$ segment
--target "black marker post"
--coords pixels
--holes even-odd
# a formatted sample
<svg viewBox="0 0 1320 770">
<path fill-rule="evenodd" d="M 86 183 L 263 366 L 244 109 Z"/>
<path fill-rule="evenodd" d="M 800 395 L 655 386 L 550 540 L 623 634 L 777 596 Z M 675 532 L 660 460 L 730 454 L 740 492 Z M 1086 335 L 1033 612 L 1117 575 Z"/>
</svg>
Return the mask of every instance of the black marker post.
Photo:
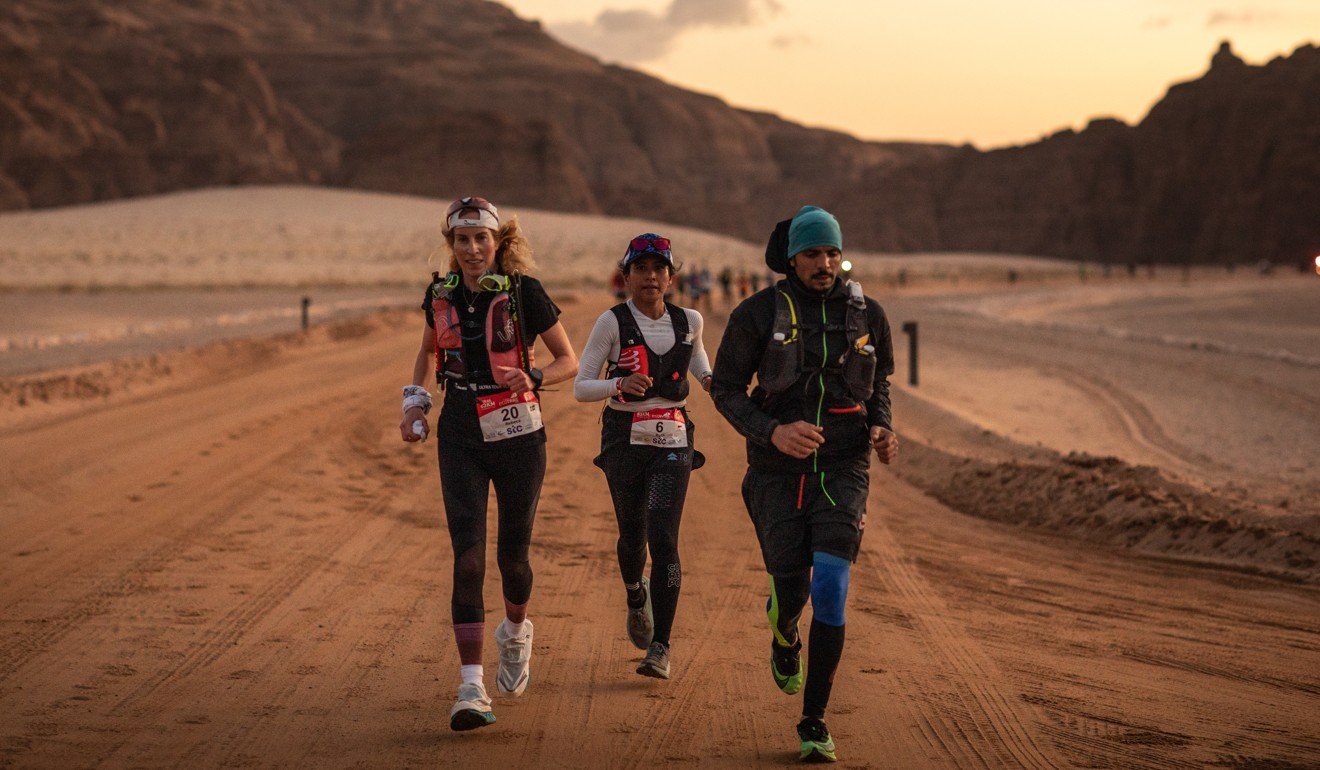
<svg viewBox="0 0 1320 770">
<path fill-rule="evenodd" d="M 903 322 L 902 331 L 909 335 L 909 384 L 913 386 L 918 386 L 918 327 L 917 322 L 913 321 Z"/>
</svg>

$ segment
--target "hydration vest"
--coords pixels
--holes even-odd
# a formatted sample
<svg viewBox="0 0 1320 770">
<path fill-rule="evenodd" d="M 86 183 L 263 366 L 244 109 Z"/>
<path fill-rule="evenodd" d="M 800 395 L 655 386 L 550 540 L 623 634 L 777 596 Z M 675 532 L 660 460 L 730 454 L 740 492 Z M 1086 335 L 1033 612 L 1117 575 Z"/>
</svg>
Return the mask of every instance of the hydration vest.
<svg viewBox="0 0 1320 770">
<path fill-rule="evenodd" d="M 757 375 L 759 387 L 773 395 L 786 391 L 805 374 L 815 374 L 826 369 L 837 370 L 843 379 L 849 396 L 860 402 L 868 400 L 873 392 L 876 361 L 874 346 L 870 344 L 865 302 L 859 282 L 848 281 L 848 294 L 844 330 L 848 344 L 840 356 L 824 365 L 807 366 L 802 332 L 804 324 L 788 281 L 782 280 L 775 285 L 775 313 L 771 337 L 758 366 Z M 827 325 L 820 332 L 838 331 L 837 325 Z"/>
<path fill-rule="evenodd" d="M 669 303 L 665 303 L 673 328 L 675 343 L 664 355 L 657 354 L 648 346 L 635 318 L 625 302 L 611 308 L 619 327 L 619 360 L 609 362 L 607 378 L 622 377 L 638 372 L 651 376 L 654 384 L 641 396 L 620 393 L 613 397 L 622 402 L 633 402 L 657 397 L 677 402 L 685 399 L 690 391 L 687 373 L 693 349 L 686 313 L 683 309 Z"/>
<path fill-rule="evenodd" d="M 490 300 L 483 323 L 474 319 L 464 320 L 452 297 L 460 285 L 461 275 L 451 272 L 443 278 L 434 272 L 431 292 L 434 321 L 437 383 L 443 388 L 450 384 L 460 388 L 481 392 L 492 392 L 506 389 L 494 381 L 495 366 L 518 367 L 528 371 L 534 364 L 533 352 L 526 344 L 516 298 L 519 293 L 520 283 L 516 275 L 511 282 L 512 292 L 500 291 Z M 484 369 L 472 368 L 464 359 L 463 338 L 473 339 L 479 336 L 484 340 L 487 362 Z"/>
</svg>

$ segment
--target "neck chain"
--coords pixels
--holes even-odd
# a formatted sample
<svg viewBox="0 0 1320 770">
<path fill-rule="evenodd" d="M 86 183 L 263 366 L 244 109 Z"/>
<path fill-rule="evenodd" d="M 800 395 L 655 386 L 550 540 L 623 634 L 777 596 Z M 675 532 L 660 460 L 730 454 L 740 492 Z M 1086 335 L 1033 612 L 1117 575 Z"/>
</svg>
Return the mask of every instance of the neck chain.
<svg viewBox="0 0 1320 770">
<path fill-rule="evenodd" d="M 462 300 L 467 306 L 467 310 L 470 314 L 475 312 L 475 301 L 477 294 L 470 294 L 464 283 L 460 280 L 459 285 Z"/>
</svg>

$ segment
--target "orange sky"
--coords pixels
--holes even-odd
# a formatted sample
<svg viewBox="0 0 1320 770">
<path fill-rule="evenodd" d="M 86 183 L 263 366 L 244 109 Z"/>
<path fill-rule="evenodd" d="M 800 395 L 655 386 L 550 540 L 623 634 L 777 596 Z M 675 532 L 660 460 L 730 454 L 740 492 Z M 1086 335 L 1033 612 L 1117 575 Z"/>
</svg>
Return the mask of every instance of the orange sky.
<svg viewBox="0 0 1320 770">
<path fill-rule="evenodd" d="M 918 3 L 883 0 L 503 0 L 521 16 L 542 20 L 551 35 L 602 58 L 634 67 L 684 87 L 715 94 L 737 106 L 769 110 L 805 124 L 836 128 L 869 139 L 912 139 L 958 143 L 969 141 L 982 148 L 1033 141 L 1063 127 L 1081 128 L 1094 115 L 1138 121 L 1171 83 L 1200 76 L 1221 39 L 1230 39 L 1240 56 L 1256 65 L 1320 37 L 1320 0 L 1205 1 L 1199 0 L 1001 0 L 996 3 L 932 0 Z"/>
</svg>

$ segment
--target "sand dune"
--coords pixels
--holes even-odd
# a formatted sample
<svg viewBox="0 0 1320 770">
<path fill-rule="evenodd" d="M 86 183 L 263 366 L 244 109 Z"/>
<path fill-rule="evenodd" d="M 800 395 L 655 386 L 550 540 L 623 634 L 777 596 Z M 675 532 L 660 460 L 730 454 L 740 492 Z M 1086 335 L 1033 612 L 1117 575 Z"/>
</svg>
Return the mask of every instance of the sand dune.
<svg viewBox="0 0 1320 770">
<path fill-rule="evenodd" d="M 381 285 L 413 285 L 439 262 L 428 260 L 440 244 L 439 216 L 447 202 L 413 196 L 306 187 L 250 187 L 200 190 L 114 202 L 39 211 L 0 213 L 0 263 L 6 267 L 0 288 L 14 289 L 169 286 L 207 287 Z M 761 272 L 764 246 L 675 224 L 646 220 L 570 214 L 506 207 L 506 214 L 517 214 L 529 230 L 540 271 L 559 285 L 602 285 L 631 236 L 656 229 L 674 240 L 677 256 L 689 269 L 730 267 Z M 1002 279 L 1009 269 L 1024 277 L 1072 275 L 1077 269 L 1072 263 L 1029 257 L 966 254 L 884 255 L 850 252 L 861 274 L 895 280 L 901 270 L 914 282 L 931 279 L 944 285 L 952 277 Z"/>
<path fill-rule="evenodd" d="M 126 201 L 33 212 L 11 212 L 0 215 L 0 262 L 7 266 L 2 285 L 12 288 L 183 286 L 241 287 L 245 286 L 412 285 L 429 272 L 428 259 L 440 246 L 439 218 L 447 202 L 420 197 L 304 187 L 254 187 L 191 191 Z M 630 237 L 659 225 L 652 222 L 509 208 L 504 214 L 517 214 L 530 231 L 538 265 L 560 283 L 599 283 Z M 664 226 L 688 262 L 713 268 L 727 264 L 752 267 L 760 261 L 761 249 L 732 238 L 684 227 Z"/>
</svg>

